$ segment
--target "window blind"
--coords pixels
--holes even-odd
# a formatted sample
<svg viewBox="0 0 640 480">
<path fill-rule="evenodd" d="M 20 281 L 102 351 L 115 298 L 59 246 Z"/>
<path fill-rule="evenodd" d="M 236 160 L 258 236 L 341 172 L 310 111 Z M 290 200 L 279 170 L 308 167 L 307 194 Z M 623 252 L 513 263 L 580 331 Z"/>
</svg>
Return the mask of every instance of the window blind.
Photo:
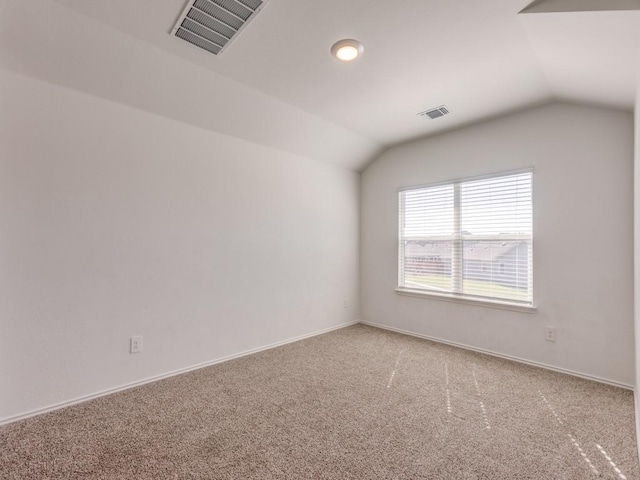
<svg viewBox="0 0 640 480">
<path fill-rule="evenodd" d="M 517 172 L 430 186 L 408 188 L 399 192 L 399 285 L 401 289 L 421 290 L 528 304 L 532 304 L 532 171 Z"/>
</svg>

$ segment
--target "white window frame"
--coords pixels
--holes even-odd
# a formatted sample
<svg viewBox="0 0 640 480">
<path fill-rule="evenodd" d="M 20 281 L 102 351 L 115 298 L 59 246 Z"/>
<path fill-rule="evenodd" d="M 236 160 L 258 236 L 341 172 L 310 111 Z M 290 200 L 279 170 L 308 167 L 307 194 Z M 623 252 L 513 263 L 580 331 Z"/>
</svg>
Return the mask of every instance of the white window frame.
<svg viewBox="0 0 640 480">
<path fill-rule="evenodd" d="M 464 240 L 477 239 L 489 240 L 496 239 L 504 239 L 504 237 L 490 236 L 480 239 L 478 235 L 467 237 L 461 233 L 460 187 L 462 183 L 520 174 L 529 172 L 532 176 L 532 201 L 534 196 L 534 168 L 529 168 L 500 172 L 486 175 L 462 178 L 439 182 L 398 188 L 398 278 L 397 294 L 441 300 L 530 313 L 534 312 L 537 308 L 534 301 L 533 276 L 533 241 L 534 237 L 533 226 L 535 213 L 532 205 L 532 234 L 521 237 L 531 242 L 531 254 L 528 259 L 528 270 L 530 278 L 530 287 L 532 291 L 532 300 L 528 302 L 476 296 L 467 294 L 455 293 L 462 291 L 463 269 L 462 246 Z M 454 248 L 452 248 L 452 283 L 454 292 L 442 292 L 425 288 L 410 288 L 404 286 L 404 252 L 402 248 L 404 225 L 404 217 L 403 192 L 440 186 L 453 185 L 454 191 L 454 229 L 456 233 L 453 236 Z M 508 240 L 514 240 L 521 239 L 519 235 L 509 235 Z"/>
</svg>

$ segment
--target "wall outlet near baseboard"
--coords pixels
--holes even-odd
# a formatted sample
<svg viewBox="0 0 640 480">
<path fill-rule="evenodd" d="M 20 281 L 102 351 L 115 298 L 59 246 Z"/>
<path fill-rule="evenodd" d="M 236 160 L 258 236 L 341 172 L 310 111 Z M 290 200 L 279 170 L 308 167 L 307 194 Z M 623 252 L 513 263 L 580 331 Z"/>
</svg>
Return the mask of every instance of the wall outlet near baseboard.
<svg viewBox="0 0 640 480">
<path fill-rule="evenodd" d="M 544 335 L 545 340 L 551 342 L 555 342 L 556 340 L 556 328 L 554 327 L 549 326 L 545 327 L 545 337 Z"/>
<path fill-rule="evenodd" d="M 132 336 L 130 342 L 130 353 L 132 354 L 136 353 L 140 353 L 142 352 L 143 342 L 142 344 L 143 337 L 141 336 Z"/>
</svg>

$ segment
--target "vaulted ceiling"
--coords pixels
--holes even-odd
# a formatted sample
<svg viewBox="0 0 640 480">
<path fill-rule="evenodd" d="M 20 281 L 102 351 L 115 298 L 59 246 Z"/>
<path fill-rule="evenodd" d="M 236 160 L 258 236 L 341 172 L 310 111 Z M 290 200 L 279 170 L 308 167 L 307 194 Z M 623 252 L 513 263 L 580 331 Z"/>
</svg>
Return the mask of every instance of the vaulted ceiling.
<svg viewBox="0 0 640 480">
<path fill-rule="evenodd" d="M 555 100 L 564 100 L 632 110 L 634 104 L 640 42 L 640 0 L 446 0 L 270 0 L 243 33 L 219 56 L 212 55 L 168 34 L 187 1 L 183 0 L 32 0 L 28 2 L 0 0 L 0 68 L 32 76 L 198 126 L 358 170 L 388 146 Z M 332 43 L 343 38 L 356 38 L 366 46 L 363 58 L 348 64 L 340 63 L 328 53 Z M 416 113 L 445 104 L 452 113 L 436 120 L 420 118 Z"/>
</svg>

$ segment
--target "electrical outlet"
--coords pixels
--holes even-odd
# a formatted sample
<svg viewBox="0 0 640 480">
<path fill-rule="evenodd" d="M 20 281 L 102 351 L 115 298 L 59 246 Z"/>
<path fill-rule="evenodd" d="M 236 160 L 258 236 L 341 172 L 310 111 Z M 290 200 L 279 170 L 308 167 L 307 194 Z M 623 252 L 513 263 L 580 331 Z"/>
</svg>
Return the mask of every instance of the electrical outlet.
<svg viewBox="0 0 640 480">
<path fill-rule="evenodd" d="M 143 338 L 142 336 L 132 336 L 130 342 L 130 352 L 131 354 L 138 353 L 142 352 L 143 342 L 142 344 Z"/>
<path fill-rule="evenodd" d="M 348 298 L 344 298 L 344 302 L 343 303 L 344 309 L 348 309 L 349 307 L 349 300 Z"/>
<path fill-rule="evenodd" d="M 555 342 L 556 340 L 556 328 L 554 327 L 547 326 L 545 329 L 545 340 L 551 342 Z"/>
</svg>

